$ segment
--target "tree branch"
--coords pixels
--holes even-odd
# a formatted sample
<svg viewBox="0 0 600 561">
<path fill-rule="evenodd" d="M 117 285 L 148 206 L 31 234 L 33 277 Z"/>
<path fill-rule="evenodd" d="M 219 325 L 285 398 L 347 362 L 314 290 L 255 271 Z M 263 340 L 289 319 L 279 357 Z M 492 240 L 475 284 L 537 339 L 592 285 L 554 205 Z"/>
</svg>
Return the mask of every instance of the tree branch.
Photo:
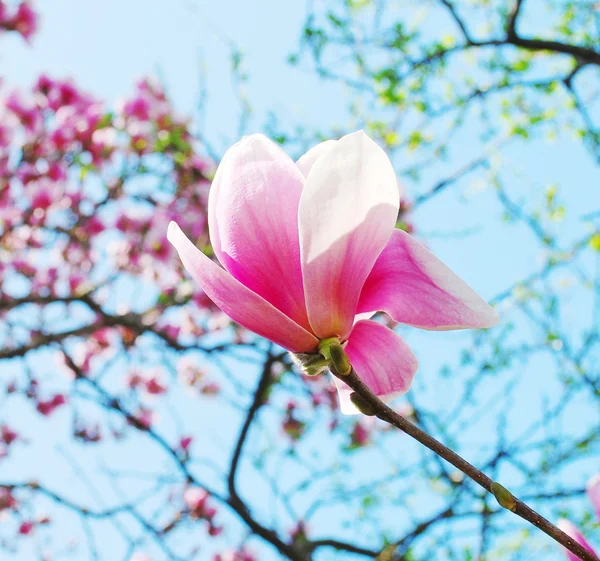
<svg viewBox="0 0 600 561">
<path fill-rule="evenodd" d="M 239 498 L 232 497 L 226 498 L 205 484 L 199 481 L 189 469 L 185 462 L 161 435 L 152 429 L 140 423 L 138 419 L 123 406 L 119 400 L 115 398 L 95 381 L 84 375 L 67 352 L 62 348 L 66 363 L 72 370 L 77 378 L 94 388 L 104 400 L 104 406 L 121 414 L 133 426 L 153 439 L 166 454 L 170 456 L 183 476 L 188 483 L 204 488 L 212 497 L 226 505 L 234 511 L 249 528 L 252 532 L 266 541 L 291 561 L 310 561 L 310 557 L 291 545 L 283 541 L 279 535 L 273 530 L 264 526 L 252 517 L 250 512 Z M 271 363 L 280 358 L 280 356 L 270 357 Z"/>
<path fill-rule="evenodd" d="M 516 28 L 518 18 L 523 4 L 523 0 L 515 0 L 514 6 L 509 15 L 506 28 L 507 34 L 509 38 L 517 37 Z"/>
<path fill-rule="evenodd" d="M 450 463 L 487 491 L 493 494 L 501 506 L 531 523 L 577 556 L 583 561 L 600 561 L 598 557 L 586 550 L 573 539 L 526 504 L 512 495 L 509 491 L 483 473 L 459 455 L 394 411 L 381 401 L 358 376 L 353 369 L 349 375 L 341 375 L 332 368 L 332 373 L 357 393 L 372 410 L 374 415 L 404 432 Z"/>
<path fill-rule="evenodd" d="M 518 36 L 508 37 L 506 41 L 498 42 L 497 41 L 487 42 L 488 45 L 499 44 L 508 44 L 534 51 L 552 51 L 558 53 L 571 55 L 579 61 L 600 66 L 600 52 L 592 49 L 576 45 L 550 40 L 522 38 Z M 476 45 L 485 46 L 486 42 L 476 43 Z"/>
<path fill-rule="evenodd" d="M 468 31 L 465 24 L 456 11 L 456 7 L 452 4 L 450 0 L 440 0 L 443 5 L 447 8 L 450 14 L 455 22 L 461 30 L 464 36 L 468 43 L 473 42 Z"/>
<path fill-rule="evenodd" d="M 259 410 L 264 403 L 265 394 L 271 385 L 273 380 L 271 370 L 273 365 L 277 360 L 281 359 L 283 355 L 274 356 L 270 354 L 268 358 L 265 362 L 259 382 L 255 391 L 253 400 L 247 412 L 245 421 L 242 427 L 231 459 L 228 480 L 228 489 L 231 500 L 242 502 L 237 492 L 235 482 L 241 456 L 245 442 L 252 424 Z"/>
</svg>

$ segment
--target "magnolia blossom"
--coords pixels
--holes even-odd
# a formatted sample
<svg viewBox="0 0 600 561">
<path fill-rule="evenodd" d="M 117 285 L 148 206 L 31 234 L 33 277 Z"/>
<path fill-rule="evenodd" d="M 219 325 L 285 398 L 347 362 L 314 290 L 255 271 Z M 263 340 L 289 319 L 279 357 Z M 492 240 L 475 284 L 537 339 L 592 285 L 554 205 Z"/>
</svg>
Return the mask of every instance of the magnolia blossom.
<svg viewBox="0 0 600 561">
<path fill-rule="evenodd" d="M 38 17 L 29 2 L 24 1 L 19 5 L 13 18 L 12 25 L 13 29 L 20 33 L 27 42 L 30 43 L 32 37 L 37 30 L 38 22 Z"/>
<path fill-rule="evenodd" d="M 595 554 L 594 550 L 576 526 L 567 519 L 560 519 L 557 524 L 557 527 L 574 539 L 578 544 L 591 553 Z M 580 557 L 565 549 L 565 553 L 569 561 L 580 561 Z"/>
<path fill-rule="evenodd" d="M 587 485 L 586 489 L 588 497 L 594 508 L 599 522 L 600 522 L 600 473 L 590 479 Z"/>
<path fill-rule="evenodd" d="M 593 554 L 597 555 L 594 550 L 579 530 L 576 525 L 565 519 L 558 520 L 557 526 L 576 541 L 581 546 Z M 596 514 L 599 522 L 600 520 L 600 473 L 590 479 L 586 487 L 587 494 L 596 512 Z M 580 561 L 578 556 L 577 556 L 565 549 L 565 553 L 569 561 Z"/>
<path fill-rule="evenodd" d="M 281 148 L 262 135 L 247 136 L 228 150 L 218 168 L 209 195 L 208 213 L 209 233 L 214 252 L 223 268 L 202 253 L 173 222 L 168 227 L 168 239 L 176 248 L 186 269 L 215 304 L 237 323 L 295 353 L 317 353 L 320 340 L 338 337 L 359 377 L 378 395 L 386 399 L 408 391 L 418 362 L 406 343 L 392 330 L 368 318 L 378 311 L 387 312 L 395 321 L 430 330 L 491 327 L 498 321 L 495 311 L 445 265 L 408 234 L 395 228 L 399 210 L 400 192 L 394 170 L 385 152 L 362 131 L 313 147 L 295 163 Z M 342 412 L 356 412 L 350 400 L 350 389 L 336 379 Z"/>
</svg>

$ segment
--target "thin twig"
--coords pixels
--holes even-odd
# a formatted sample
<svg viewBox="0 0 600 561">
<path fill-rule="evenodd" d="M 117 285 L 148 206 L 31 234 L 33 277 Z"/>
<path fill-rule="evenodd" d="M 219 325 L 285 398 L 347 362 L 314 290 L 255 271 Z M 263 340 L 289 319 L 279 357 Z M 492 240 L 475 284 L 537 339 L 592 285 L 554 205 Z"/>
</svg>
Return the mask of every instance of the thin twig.
<svg viewBox="0 0 600 561">
<path fill-rule="evenodd" d="M 379 399 L 358 376 L 353 369 L 349 375 L 340 375 L 332 369 L 332 373 L 346 384 L 363 399 L 377 417 L 401 430 L 450 463 L 487 491 L 493 494 L 501 505 L 537 527 L 584 561 L 600 561 L 598 557 L 585 549 L 573 539 L 522 501 L 515 497 L 507 490 L 482 472 L 459 455 L 394 411 Z"/>
</svg>

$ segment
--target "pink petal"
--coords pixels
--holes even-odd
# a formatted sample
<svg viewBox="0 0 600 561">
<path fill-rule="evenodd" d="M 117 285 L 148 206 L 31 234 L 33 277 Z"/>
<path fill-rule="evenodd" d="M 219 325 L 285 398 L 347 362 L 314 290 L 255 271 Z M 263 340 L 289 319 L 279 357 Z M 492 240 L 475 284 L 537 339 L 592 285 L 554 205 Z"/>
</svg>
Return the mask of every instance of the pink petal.
<svg viewBox="0 0 600 561">
<path fill-rule="evenodd" d="M 385 401 L 389 401 L 400 395 L 405 394 L 409 389 L 418 366 L 418 361 L 407 344 L 392 330 L 376 322 L 369 320 L 361 320 L 355 324 L 345 349 L 357 374 L 378 397 Z M 359 412 L 350 400 L 351 389 L 338 379 L 334 379 L 339 396 L 341 412 L 345 414 L 353 414 Z"/>
<path fill-rule="evenodd" d="M 399 189 L 391 163 L 383 150 L 361 131 L 342 138 L 316 160 L 306 181 L 299 208 L 299 225 L 302 269 L 308 317 L 315 334 L 322 338 L 335 335 L 346 337 L 352 326 L 361 289 L 375 261 L 385 246 L 394 227 L 399 207 Z"/>
<path fill-rule="evenodd" d="M 593 506 L 595 510 L 598 519 L 600 522 L 600 474 L 597 474 L 589 480 L 586 489 L 589 499 Z"/>
<path fill-rule="evenodd" d="M 187 238 L 176 223 L 170 222 L 167 237 L 177 250 L 185 268 L 208 296 L 217 306 L 237 323 L 254 332 L 293 352 L 315 352 L 318 342 L 314 336 L 297 324 L 282 312 L 238 281 L 206 256 Z"/>
<path fill-rule="evenodd" d="M 586 550 L 595 555 L 595 552 L 576 526 L 568 520 L 564 519 L 560 519 L 557 524 L 557 527 L 567 534 Z M 581 561 L 580 558 L 569 551 L 564 549 L 566 555 L 569 561 Z"/>
<path fill-rule="evenodd" d="M 356 324 L 358 321 L 371 319 L 377 312 L 375 311 L 373 312 L 368 312 L 357 314 L 354 318 L 354 322 L 352 323 Z"/>
<path fill-rule="evenodd" d="M 307 177 L 315 162 L 319 158 L 336 144 L 337 141 L 331 140 L 327 140 L 313 147 L 304 154 L 296 163 L 296 164 L 304 176 Z"/>
<path fill-rule="evenodd" d="M 494 326 L 499 321 L 496 312 L 463 281 L 441 261 L 404 231 L 396 229 L 374 266 L 365 283 L 359 301 L 357 312 L 384 311 L 397 321 L 425 329 L 442 330 L 468 328 L 481 328 Z"/>
<path fill-rule="evenodd" d="M 293 161 L 274 142 L 259 134 L 244 138 L 228 150 L 219 166 L 209 194 L 209 226 L 212 245 L 218 259 L 232 276 L 305 328 L 310 329 L 306 311 L 299 253 L 298 228 L 298 206 L 304 182 L 304 177 Z"/>
</svg>

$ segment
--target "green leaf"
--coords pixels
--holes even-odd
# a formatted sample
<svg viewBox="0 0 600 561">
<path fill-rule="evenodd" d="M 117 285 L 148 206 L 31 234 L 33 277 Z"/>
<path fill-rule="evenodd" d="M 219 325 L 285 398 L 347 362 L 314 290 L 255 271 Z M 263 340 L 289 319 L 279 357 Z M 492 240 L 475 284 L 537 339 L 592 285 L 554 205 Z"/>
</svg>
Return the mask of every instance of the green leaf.
<svg viewBox="0 0 600 561">
<path fill-rule="evenodd" d="M 600 252 L 600 232 L 599 234 L 598 232 L 591 236 L 591 237 L 589 241 L 589 244 L 592 249 L 597 252 Z"/>
</svg>

